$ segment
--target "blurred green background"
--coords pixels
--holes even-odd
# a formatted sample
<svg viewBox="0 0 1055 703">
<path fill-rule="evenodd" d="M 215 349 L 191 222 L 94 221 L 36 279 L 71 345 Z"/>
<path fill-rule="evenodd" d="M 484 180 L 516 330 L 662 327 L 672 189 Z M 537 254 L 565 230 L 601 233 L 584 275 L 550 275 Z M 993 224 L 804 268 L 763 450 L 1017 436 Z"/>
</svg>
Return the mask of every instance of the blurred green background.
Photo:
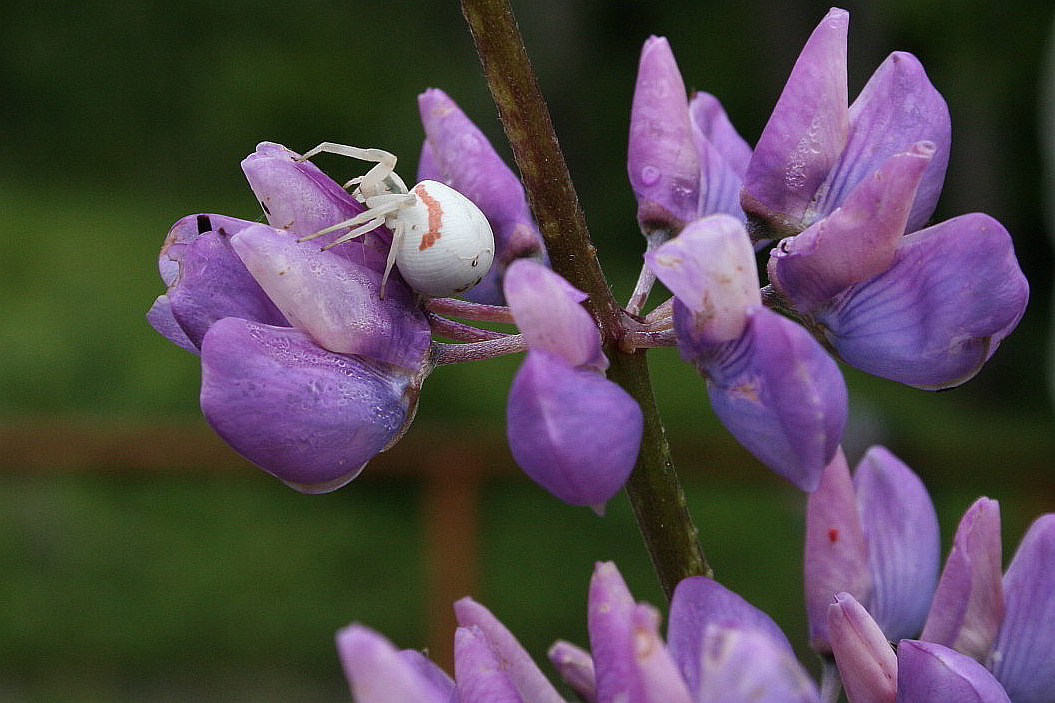
<svg viewBox="0 0 1055 703">
<path fill-rule="evenodd" d="M 260 213 L 239 171 L 239 161 L 264 139 L 304 150 L 323 140 L 385 148 L 401 156 L 402 173 L 412 176 L 422 136 L 414 96 L 431 85 L 444 88 L 508 156 L 499 125 L 456 2 L 261 3 L 148 0 L 136 2 L 13 1 L 0 4 L 0 410 L 6 456 L 0 454 L 0 701 L 348 701 L 333 645 L 334 630 L 355 619 L 377 627 L 405 648 L 425 646 L 421 484 L 405 478 L 369 476 L 330 496 L 301 496 L 249 466 L 142 472 L 64 461 L 38 467 L 17 451 L 29 435 L 77 457 L 70 427 L 136 436 L 183 423 L 199 429 L 197 359 L 153 333 L 143 315 L 161 289 L 156 254 L 171 222 L 190 212 L 218 212 L 254 219 Z M 1032 288 L 1032 302 L 1023 323 L 976 379 L 954 391 L 934 395 L 848 372 L 854 405 L 846 446 L 853 462 L 870 443 L 883 442 L 912 464 L 934 491 L 947 541 L 961 512 L 982 492 L 1002 501 L 1008 550 L 1037 513 L 1055 509 L 1052 413 L 1047 379 L 1053 264 L 1046 224 L 1055 215 L 1037 133 L 1053 129 L 1051 107 L 1042 106 L 1041 74 L 1052 12 L 1050 0 L 997 4 L 975 0 L 892 0 L 851 6 L 851 95 L 891 49 L 916 52 L 951 106 L 954 146 L 939 217 L 984 209 L 1009 227 Z M 625 139 L 638 50 L 649 33 L 668 36 L 689 87 L 714 92 L 748 141 L 756 140 L 802 43 L 829 6 L 819 2 L 610 2 L 603 0 L 513 2 L 602 259 L 620 299 L 629 295 L 642 251 L 625 171 Z M 594 560 L 616 559 L 638 597 L 662 603 L 624 496 L 613 501 L 605 518 L 560 503 L 516 473 L 488 482 L 481 503 L 477 598 L 493 609 L 537 656 L 558 636 L 585 644 L 585 592 Z M 771 613 L 800 644 L 802 496 L 762 470 L 715 426 L 701 382 L 666 349 L 652 355 L 659 399 L 708 553 L 722 580 Z M 517 358 L 440 369 L 428 380 L 411 434 L 433 432 L 469 443 L 501 435 L 504 398 Z M 319 161 L 341 178 L 358 174 L 358 163 Z M 710 445 L 725 447 L 720 468 L 707 460 Z"/>
</svg>

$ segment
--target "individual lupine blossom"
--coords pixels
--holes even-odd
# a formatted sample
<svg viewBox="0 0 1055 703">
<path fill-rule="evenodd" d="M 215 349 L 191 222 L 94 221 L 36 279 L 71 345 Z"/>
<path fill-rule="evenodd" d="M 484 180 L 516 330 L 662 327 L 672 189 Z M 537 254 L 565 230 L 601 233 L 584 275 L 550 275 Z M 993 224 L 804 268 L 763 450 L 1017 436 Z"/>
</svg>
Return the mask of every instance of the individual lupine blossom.
<svg viewBox="0 0 1055 703">
<path fill-rule="evenodd" d="M 775 471 L 806 491 L 817 489 L 824 469 L 836 452 L 847 419 L 848 393 L 837 364 L 804 327 L 762 306 L 753 251 L 742 221 L 720 213 L 688 223 L 678 236 L 644 256 L 651 269 L 675 296 L 673 318 L 680 355 L 706 377 L 711 404 L 720 420 L 746 449 Z"/>
<path fill-rule="evenodd" d="M 524 471 L 542 486 L 568 503 L 591 506 L 600 514 L 606 501 L 623 487 L 636 462 L 643 432 L 643 413 L 633 397 L 603 375 L 609 364 L 602 350 L 600 336 L 596 323 L 581 303 L 588 297 L 546 266 L 530 259 L 514 261 L 506 270 L 504 279 L 505 299 L 529 350 L 511 385 L 507 407 L 507 432 L 511 454 Z"/>
<path fill-rule="evenodd" d="M 556 643 L 549 656 L 565 680 L 586 702 L 596 703 L 820 703 L 815 685 L 795 657 L 780 628 L 766 615 L 713 580 L 701 576 L 686 579 L 674 590 L 666 643 L 661 636 L 659 611 L 647 603 L 636 603 L 614 564 L 598 563 L 590 584 L 587 620 L 591 653 L 565 642 Z M 337 634 L 338 651 L 357 703 L 564 703 L 563 699 L 509 630 L 482 606 L 467 597 L 454 605 L 459 626 L 455 634 L 455 675 L 453 679 L 415 650 L 397 650 L 385 637 L 362 625 L 354 624 Z"/>
<path fill-rule="evenodd" d="M 419 299 L 394 270 L 382 298 L 380 287 L 392 235 L 384 226 L 328 250 L 321 247 L 339 237 L 343 230 L 305 242 L 296 241 L 363 212 L 365 206 L 313 165 L 279 144 L 263 143 L 241 164 L 270 224 L 266 225 L 221 215 L 193 215 L 176 222 L 166 239 L 158 263 L 167 289 L 147 315 L 152 325 L 172 341 L 202 357 L 201 409 L 210 425 L 241 454 L 299 491 L 314 493 L 333 490 L 353 479 L 370 459 L 399 440 L 415 413 L 420 386 L 430 370 L 431 331 Z M 470 183 L 473 173 L 493 185 L 481 204 L 484 214 L 506 233 L 505 245 L 518 244 L 520 254 L 533 251 L 526 243 L 538 231 L 522 209 L 525 194 L 515 179 L 493 180 L 509 170 L 482 147 L 464 153 L 463 169 L 452 173 L 448 181 Z M 464 119 L 433 132 L 429 143 L 433 152 L 446 155 L 480 134 Z M 499 247 L 497 254 L 508 262 L 510 254 Z"/>
<path fill-rule="evenodd" d="M 971 681 L 980 693 L 938 700 L 1011 701 L 1015 703 L 1055 703 L 1055 574 L 1055 513 L 1039 517 L 1026 533 L 1005 574 L 1001 575 L 1001 545 L 998 503 L 985 497 L 977 500 L 963 516 L 940 579 L 937 525 L 933 506 L 916 474 L 885 449 L 872 447 L 858 466 L 852 482 L 841 451 L 826 472 L 821 487 L 808 498 L 805 566 L 807 609 L 812 647 L 822 653 L 833 653 L 851 702 L 894 701 L 894 682 L 909 674 L 901 669 L 904 643 L 915 641 L 913 654 L 935 671 L 921 675 L 921 682 L 942 668 L 956 673 L 954 680 Z M 899 642 L 896 658 L 887 641 Z M 904 691 L 896 687 L 899 701 Z"/>
<path fill-rule="evenodd" d="M 504 305 L 502 280 L 506 267 L 516 259 L 529 258 L 546 261 L 545 248 L 518 178 L 504 162 L 484 135 L 447 94 L 438 89 L 429 89 L 420 95 L 418 100 L 422 123 L 426 133 L 418 167 L 417 180 L 435 180 L 447 184 L 471 200 L 485 213 L 492 228 L 496 244 L 496 259 L 485 278 L 463 296 L 470 301 L 496 305 Z"/>
<path fill-rule="evenodd" d="M 1023 316 L 1029 288 L 1015 257 L 1010 236 L 1001 224 L 984 213 L 968 213 L 926 228 L 940 193 L 949 154 L 950 124 L 947 106 L 913 55 L 895 51 L 880 65 L 852 105 L 847 106 L 846 43 L 849 14 L 834 7 L 807 40 L 745 171 L 742 201 L 754 239 L 785 237 L 772 249 L 768 269 L 771 287 L 793 311 L 819 330 L 844 361 L 870 373 L 922 388 L 938 389 L 957 385 L 974 376 Z"/>
</svg>

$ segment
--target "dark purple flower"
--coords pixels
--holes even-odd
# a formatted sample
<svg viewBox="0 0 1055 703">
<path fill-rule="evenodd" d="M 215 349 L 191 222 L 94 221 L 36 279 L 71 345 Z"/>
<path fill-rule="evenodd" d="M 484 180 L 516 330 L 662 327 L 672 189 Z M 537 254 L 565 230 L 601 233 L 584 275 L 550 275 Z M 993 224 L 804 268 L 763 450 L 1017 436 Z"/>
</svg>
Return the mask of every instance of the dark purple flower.
<svg viewBox="0 0 1055 703">
<path fill-rule="evenodd" d="M 804 490 L 813 491 L 839 443 L 847 414 L 847 389 L 836 363 L 804 328 L 762 306 L 753 252 L 742 223 L 729 215 L 713 215 L 688 224 L 679 235 L 644 257 L 655 274 L 675 295 L 674 322 L 681 356 L 706 377 L 711 403 L 720 420 L 744 446 L 768 466 Z"/>
<path fill-rule="evenodd" d="M 159 257 L 162 277 L 168 288 L 147 315 L 152 325 L 171 340 L 202 355 L 202 413 L 218 433 L 244 456 L 298 490 L 312 492 L 330 491 L 350 481 L 374 455 L 396 442 L 412 419 L 421 382 L 428 369 L 431 330 L 410 289 L 394 274 L 382 301 L 379 291 L 391 235 L 381 230 L 322 252 L 318 242 L 296 241 L 361 212 L 363 206 L 310 163 L 297 161 L 296 154 L 276 144 L 263 143 L 243 163 L 243 169 L 270 222 L 269 226 L 218 215 L 196 215 L 176 222 Z"/>
<path fill-rule="evenodd" d="M 532 216 L 520 180 L 499 156 L 485 136 L 446 93 L 438 89 L 428 89 L 418 99 L 422 122 L 426 133 L 417 174 L 418 181 L 428 179 L 440 181 L 454 188 L 476 204 L 488 219 L 494 235 L 496 248 L 494 264 L 483 281 L 462 296 L 471 301 L 499 305 L 504 304 L 502 278 L 506 267 L 516 259 L 526 257 L 545 262 L 546 256 L 542 238 Z"/>
<path fill-rule="evenodd" d="M 846 37 L 849 15 L 833 8 L 807 41 L 755 150 L 745 176 L 742 201 L 757 239 L 786 236 L 772 251 L 768 269 L 772 288 L 817 329 L 845 361 L 870 373 L 930 390 L 958 385 L 976 374 L 1023 315 L 1029 288 L 1015 257 L 1010 236 L 999 223 L 977 212 L 923 229 L 936 206 L 948 160 L 950 125 L 947 107 L 912 54 L 895 52 L 880 66 L 852 105 L 846 106 Z"/>
<path fill-rule="evenodd" d="M 739 191 L 751 152 L 750 148 L 733 127 L 717 99 L 708 93 L 698 92 L 689 98 L 669 44 L 665 38 L 652 36 L 646 41 L 642 50 L 631 112 L 628 163 L 629 178 L 638 202 L 638 219 L 642 229 L 651 239 L 653 233 L 661 240 L 677 234 L 686 224 L 705 215 L 724 213 L 743 219 L 744 215 L 739 203 Z"/>
<path fill-rule="evenodd" d="M 832 650 L 828 632 L 829 608 L 838 593 L 847 592 L 869 610 L 889 640 L 917 636 L 923 626 L 937 582 L 940 544 L 937 515 L 926 489 L 916 474 L 886 449 L 878 446 L 870 448 L 857 466 L 852 480 L 841 449 L 826 469 L 819 488 L 808 497 L 804 567 L 806 602 L 811 646 L 822 653 Z"/>
<path fill-rule="evenodd" d="M 527 260 L 511 263 L 505 274 L 505 296 L 529 351 L 514 379 L 507 406 L 507 433 L 513 457 L 529 476 L 563 500 L 573 504 L 590 506 L 598 511 L 623 486 L 636 461 L 643 430 L 643 414 L 632 397 L 602 374 L 609 364 L 601 349 L 598 328 L 581 303 L 586 297 L 550 269 L 534 261 Z"/>
</svg>

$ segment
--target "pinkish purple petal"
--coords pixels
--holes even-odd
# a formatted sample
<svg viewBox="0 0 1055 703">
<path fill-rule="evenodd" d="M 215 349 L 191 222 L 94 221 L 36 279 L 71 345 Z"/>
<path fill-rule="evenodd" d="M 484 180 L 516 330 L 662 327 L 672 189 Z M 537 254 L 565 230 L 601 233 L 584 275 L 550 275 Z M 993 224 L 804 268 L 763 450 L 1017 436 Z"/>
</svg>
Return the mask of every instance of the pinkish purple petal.
<svg viewBox="0 0 1055 703">
<path fill-rule="evenodd" d="M 659 630 L 661 618 L 659 612 L 649 604 L 641 603 L 634 606 L 631 619 L 633 630 L 635 675 L 640 685 L 641 695 L 635 700 L 641 703 L 694 703 L 692 696 L 661 636 Z"/>
<path fill-rule="evenodd" d="M 701 662 L 705 654 L 703 633 L 713 626 L 736 628 L 762 633 L 775 647 L 784 649 L 790 656 L 792 648 L 782 630 L 769 616 L 718 582 L 704 576 L 684 578 L 675 588 L 670 610 L 667 639 L 669 649 L 691 691 L 697 693 L 710 685 L 702 680 Z"/>
<path fill-rule="evenodd" d="M 400 650 L 400 655 L 404 660 L 433 685 L 447 703 L 454 703 L 456 699 L 456 684 L 449 674 L 442 669 L 433 661 L 420 651 L 410 649 Z"/>
<path fill-rule="evenodd" d="M 354 624 L 339 631 L 337 635 L 337 647 L 343 667 L 354 697 L 357 703 L 450 703 L 451 699 L 448 691 L 437 685 L 427 677 L 383 636 L 364 626 Z"/>
<path fill-rule="evenodd" d="M 492 648 L 485 635 L 478 627 L 458 627 L 455 633 L 455 670 L 459 703 L 528 703 L 531 699 L 521 696 L 504 665 L 499 653 Z"/>
<path fill-rule="evenodd" d="M 598 701 L 604 702 L 625 700 L 635 701 L 640 699 L 641 691 L 634 669 L 633 613 L 635 602 L 623 578 L 613 562 L 598 562 L 595 567 L 589 586 L 587 622 L 595 669 Z"/>
<path fill-rule="evenodd" d="M 265 225 L 257 225 L 243 230 L 231 238 L 231 245 L 270 298 L 296 328 L 306 331 L 323 348 L 336 353 L 362 355 L 417 371 L 421 367 L 431 342 L 431 331 L 423 312 L 418 308 L 413 295 L 406 286 L 390 281 L 383 300 L 381 296 L 381 272 L 358 264 L 333 250 L 322 250 L 312 242 L 297 242 L 284 232 Z"/>
<path fill-rule="evenodd" d="M 809 38 L 794 66 L 783 91 L 758 142 L 746 173 L 742 204 L 747 213 L 766 222 L 777 231 L 796 232 L 808 225 L 808 212 L 818 190 L 838 160 L 846 144 L 849 126 L 846 68 L 846 44 L 849 15 L 844 9 L 832 8 Z"/>
<path fill-rule="evenodd" d="M 1002 583 L 1002 553 L 999 505 L 995 500 L 981 498 L 965 513 L 957 530 L 953 547 L 947 559 L 920 639 L 942 644 L 984 663 L 992 648 L 1004 617 L 1004 597 Z"/>
<path fill-rule="evenodd" d="M 918 60 L 910 53 L 894 52 L 879 66 L 849 110 L 850 134 L 846 147 L 823 190 L 823 200 L 815 206 L 820 213 L 827 214 L 839 206 L 859 182 L 878 169 L 885 160 L 894 154 L 905 151 L 911 144 L 925 141 L 934 145 L 934 154 L 924 173 L 907 221 L 906 231 L 911 232 L 923 227 L 933 212 L 941 190 L 948 161 L 951 136 L 951 122 L 945 101 L 932 85 Z"/>
<path fill-rule="evenodd" d="M 847 417 L 848 396 L 846 386 L 837 364 L 803 327 L 762 306 L 751 308 L 744 333 L 734 341 L 716 345 L 694 345 L 686 343 L 683 328 L 687 324 L 684 306 L 675 305 L 675 320 L 682 357 L 694 362 L 708 380 L 708 390 L 713 408 L 721 421 L 745 448 L 773 470 L 805 491 L 816 490 L 825 467 L 835 454 Z"/>
<path fill-rule="evenodd" d="M 691 222 L 678 236 L 645 255 L 646 262 L 659 279 L 668 287 L 691 314 L 679 331 L 688 344 L 711 344 L 731 341 L 741 336 L 747 323 L 749 309 L 761 303 L 754 252 L 743 224 L 730 215 L 715 215 Z"/>
<path fill-rule="evenodd" d="M 826 653 L 832 650 L 829 633 L 829 608 L 836 600 L 836 593 L 845 592 L 862 602 L 867 602 L 872 593 L 872 579 L 868 563 L 869 549 L 860 520 L 856 496 L 844 452 L 840 448 L 825 470 L 818 488 L 807 497 L 804 568 L 806 609 L 808 621 L 810 646 L 817 652 Z"/>
<path fill-rule="evenodd" d="M 808 312 L 850 286 L 878 275 L 889 268 L 904 234 L 909 211 L 922 175 L 934 152 L 933 144 L 924 142 L 915 145 L 911 150 L 893 155 L 868 176 L 858 182 L 856 187 L 830 215 L 815 223 L 799 234 L 785 239 L 772 249 L 768 267 L 770 281 L 800 312 Z"/>
<path fill-rule="evenodd" d="M 643 430 L 643 416 L 639 406 L 624 390 L 596 371 L 568 366 L 564 361 L 545 351 L 530 350 L 513 381 L 507 406 L 507 433 L 512 454 L 518 464 L 531 478 L 566 502 L 600 509 L 625 483 L 636 462 Z"/>
<path fill-rule="evenodd" d="M 1011 703 L 1011 699 L 990 672 L 973 659 L 941 645 L 913 640 L 902 640 L 898 645 L 898 680 L 897 703 Z M 1015 699 L 1015 703 L 1020 703 L 1020 699 Z"/>
<path fill-rule="evenodd" d="M 517 325 L 529 349 L 549 352 L 563 358 L 568 365 L 603 371 L 609 366 L 601 348 L 600 337 L 596 324 L 588 312 L 581 304 L 587 296 L 550 269 L 535 261 L 523 260 L 514 262 L 507 270 L 504 283 L 506 298 Z"/>
<path fill-rule="evenodd" d="M 702 678 L 704 682 L 696 695 L 695 703 L 820 703 L 821 699 L 815 684 L 790 650 L 774 640 L 765 632 L 748 628 L 711 624 L 702 634 Z"/>
<path fill-rule="evenodd" d="M 1055 513 L 1039 517 L 1027 531 L 1006 571 L 1003 582 L 1006 606 L 1005 617 L 989 662 L 990 667 L 1015 703 L 1050 703 L 1055 700 L 1055 577 Z"/>
<path fill-rule="evenodd" d="M 574 689 L 582 699 L 588 703 L 597 703 L 597 687 L 593 659 L 590 653 L 577 646 L 559 639 L 548 651 L 548 657 L 564 682 Z"/>
<path fill-rule="evenodd" d="M 655 230 L 666 231 L 668 237 L 686 223 L 696 218 L 700 172 L 690 121 L 686 89 L 666 38 L 652 36 L 646 40 L 641 55 L 631 111 L 628 164 L 630 182 L 638 201 L 638 219 L 644 232 Z"/>
<path fill-rule="evenodd" d="M 172 311 L 171 303 L 167 295 L 163 294 L 157 297 L 146 316 L 149 323 L 154 329 L 175 344 L 195 354 L 200 353 L 198 347 L 188 336 L 176 319 Z"/>
<path fill-rule="evenodd" d="M 830 341 L 845 361 L 867 372 L 918 387 L 934 389 L 956 386 L 974 376 L 1022 317 L 1028 296 L 1028 285 L 1016 259 L 1009 234 L 997 221 L 980 212 L 954 218 L 904 237 L 890 269 L 876 277 L 851 287 L 813 315 L 826 329 Z"/>
<path fill-rule="evenodd" d="M 558 693 L 513 634 L 486 608 L 467 596 L 454 604 L 455 613 L 461 630 L 467 631 L 462 636 L 480 660 L 474 663 L 456 650 L 456 677 L 461 691 L 463 675 L 472 665 L 482 668 L 497 668 L 508 680 L 520 697 L 526 703 L 565 703 Z M 490 676 L 482 670 L 475 674 L 485 687 Z M 474 700 L 484 703 L 490 699 L 483 697 L 468 699 L 462 697 L 462 703 Z M 489 652 L 491 656 L 481 656 Z"/>
<path fill-rule="evenodd" d="M 893 703 L 895 699 L 897 674 L 897 658 L 882 630 L 864 607 L 848 593 L 839 593 L 828 609 L 828 631 L 831 642 L 831 647 L 848 700 L 852 703 Z"/>
<path fill-rule="evenodd" d="M 720 102 L 714 95 L 701 91 L 695 92 L 689 102 L 690 117 L 694 131 L 697 135 L 705 138 L 714 148 L 731 171 L 742 179 L 747 170 L 752 154 L 752 148 L 740 135 L 732 124 Z"/>
<path fill-rule="evenodd" d="M 306 334 L 293 329 L 273 327 L 237 318 L 225 318 L 212 325 L 203 342 L 201 404 L 205 417 L 214 430 L 246 458 L 298 490 L 312 494 L 333 490 L 352 480 L 372 457 L 398 439 L 411 418 L 417 394 L 413 375 L 406 370 L 361 358 L 330 353 L 317 346 Z"/>
<path fill-rule="evenodd" d="M 871 596 L 863 602 L 891 641 L 917 636 L 923 627 L 937 582 L 940 557 L 940 538 L 937 514 L 925 486 L 913 471 L 885 448 L 876 445 L 869 449 L 856 468 L 854 482 L 861 522 L 868 548 L 868 560 L 873 586 Z"/>
</svg>

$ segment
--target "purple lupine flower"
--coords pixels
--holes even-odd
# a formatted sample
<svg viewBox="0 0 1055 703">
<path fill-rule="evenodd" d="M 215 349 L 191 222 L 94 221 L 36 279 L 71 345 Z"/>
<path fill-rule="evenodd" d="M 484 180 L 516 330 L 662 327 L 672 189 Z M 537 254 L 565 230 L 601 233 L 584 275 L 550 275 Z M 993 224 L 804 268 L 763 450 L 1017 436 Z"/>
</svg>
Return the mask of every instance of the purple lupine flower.
<svg viewBox="0 0 1055 703">
<path fill-rule="evenodd" d="M 804 328 L 762 306 L 752 249 L 742 222 L 728 215 L 715 215 L 692 222 L 676 237 L 644 257 L 654 273 L 675 294 L 674 321 L 681 356 L 706 377 L 711 403 L 719 418 L 745 448 L 778 473 L 808 492 L 816 489 L 824 469 L 836 451 L 847 416 L 847 388 L 836 363 Z"/>
<path fill-rule="evenodd" d="M 546 254 L 541 235 L 533 218 L 520 180 L 499 156 L 485 136 L 448 95 L 439 89 L 429 89 L 418 97 L 421 118 L 426 134 L 419 163 L 417 177 L 419 181 L 428 179 L 440 181 L 454 188 L 475 203 L 488 219 L 494 234 L 496 249 L 494 263 L 485 278 L 462 297 L 475 302 L 498 305 L 504 305 L 502 279 L 506 267 L 516 259 L 526 257 L 545 262 Z"/>
<path fill-rule="evenodd" d="M 919 640 L 901 639 L 896 644 L 896 653 L 871 615 L 849 593 L 840 593 L 828 610 L 833 651 L 849 703 L 945 703 L 949 701 L 976 703 L 1012 703 L 1007 693 L 990 671 L 968 656 L 939 644 Z"/>
<path fill-rule="evenodd" d="M 828 628 L 830 607 L 839 592 L 847 592 L 867 608 L 891 641 L 918 635 L 924 624 L 937 581 L 940 544 L 937 516 L 927 491 L 916 474 L 882 446 L 870 447 L 857 466 L 852 480 L 841 449 L 826 469 L 819 489 L 808 497 L 804 567 L 806 603 L 811 645 L 818 652 L 831 652 Z"/>
<path fill-rule="evenodd" d="M 969 509 L 960 524 L 929 615 L 923 638 L 954 648 L 978 660 L 994 673 L 1014 703 L 1055 703 L 1055 627 L 1055 549 L 1055 514 L 1042 515 L 1029 528 L 1001 580 L 999 572 L 1000 556 L 999 513 L 995 501 L 982 498 Z"/>
<path fill-rule="evenodd" d="M 677 234 L 686 224 L 706 215 L 722 213 L 745 219 L 739 203 L 739 191 L 751 152 L 749 145 L 736 132 L 717 99 L 708 93 L 698 92 L 689 98 L 669 44 L 665 38 L 652 36 L 646 41 L 642 50 L 631 111 L 628 162 L 629 178 L 638 203 L 638 219 L 642 230 L 650 240 L 654 237 L 661 241 Z"/>
<path fill-rule="evenodd" d="M 622 487 L 635 465 L 643 431 L 643 413 L 630 395 L 603 375 L 609 362 L 602 352 L 599 333 L 594 320 L 580 303 L 587 297 L 541 263 L 530 260 L 517 261 L 509 266 L 504 277 L 505 296 L 529 351 L 513 382 L 507 406 L 507 433 L 512 456 L 530 477 L 563 500 L 576 505 L 588 505 L 600 512 L 607 501 Z"/>
<path fill-rule="evenodd" d="M 317 242 L 304 243 L 295 241 L 363 211 L 362 205 L 310 163 L 297 161 L 294 153 L 277 144 L 263 143 L 243 163 L 243 169 L 268 218 L 269 226 L 218 215 L 195 215 L 176 222 L 162 249 L 159 267 L 167 289 L 148 313 L 148 319 L 164 336 L 202 356 L 201 406 L 208 423 L 241 454 L 299 491 L 314 492 L 333 490 L 353 479 L 370 459 L 399 439 L 413 416 L 420 384 L 427 371 L 432 332 L 411 291 L 394 272 L 383 300 L 379 291 L 391 235 L 383 229 L 324 252 Z"/>
<path fill-rule="evenodd" d="M 913 55 L 895 51 L 875 72 L 855 102 L 847 107 L 846 60 L 847 11 L 833 8 L 811 35 L 757 144 L 745 176 L 742 201 L 757 239 L 786 236 L 771 252 L 769 275 L 773 289 L 824 335 L 843 360 L 870 373 L 918 387 L 936 389 L 959 385 L 976 374 L 1022 317 L 1028 296 L 1028 285 L 1020 269 L 1007 231 L 991 217 L 975 212 L 924 229 L 936 205 L 948 160 L 950 133 L 949 110 Z"/>
</svg>

